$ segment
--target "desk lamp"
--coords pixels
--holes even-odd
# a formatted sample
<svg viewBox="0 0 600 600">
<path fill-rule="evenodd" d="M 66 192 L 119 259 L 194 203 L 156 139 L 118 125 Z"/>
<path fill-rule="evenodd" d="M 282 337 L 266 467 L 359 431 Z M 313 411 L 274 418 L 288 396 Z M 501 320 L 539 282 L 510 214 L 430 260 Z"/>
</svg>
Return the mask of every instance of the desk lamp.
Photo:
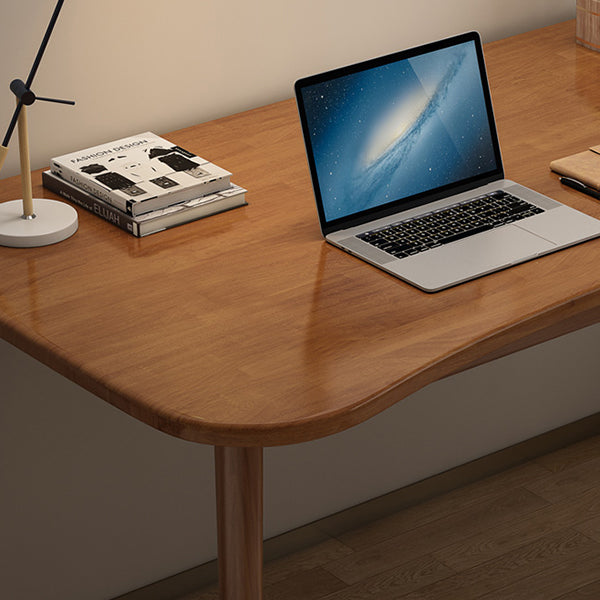
<svg viewBox="0 0 600 600">
<path fill-rule="evenodd" d="M 0 150 L 0 170 L 6 157 L 11 136 L 16 124 L 18 128 L 21 179 L 23 199 L 0 203 L 0 245 L 14 247 L 38 247 L 62 241 L 74 234 L 78 227 L 77 213 L 72 206 L 53 200 L 32 198 L 32 190 L 26 112 L 26 106 L 32 105 L 36 100 L 74 105 L 73 101 L 37 97 L 31 90 L 32 83 L 64 1 L 59 0 L 54 11 L 26 82 L 16 79 L 11 82 L 10 89 L 15 94 L 17 105 Z"/>
</svg>

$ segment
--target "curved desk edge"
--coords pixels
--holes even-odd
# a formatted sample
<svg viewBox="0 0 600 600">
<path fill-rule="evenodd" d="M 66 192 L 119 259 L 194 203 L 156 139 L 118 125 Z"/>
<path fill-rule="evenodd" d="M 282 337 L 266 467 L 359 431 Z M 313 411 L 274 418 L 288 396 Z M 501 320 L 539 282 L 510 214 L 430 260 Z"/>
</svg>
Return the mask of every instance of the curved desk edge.
<svg viewBox="0 0 600 600">
<path fill-rule="evenodd" d="M 252 424 L 212 423 L 164 411 L 157 407 L 149 407 L 138 401 L 135 396 L 125 396 L 107 388 L 105 384 L 86 372 L 82 365 L 75 366 L 65 358 L 60 350 L 41 337 L 30 332 L 23 332 L 15 325 L 0 321 L 0 337 L 90 392 L 138 420 L 169 435 L 192 442 L 231 447 L 267 447 L 305 442 L 340 432 L 369 419 L 427 385 L 443 378 L 591 325 L 600 322 L 600 292 L 594 291 L 512 324 L 429 364 L 377 394 L 343 410 L 315 414 L 312 418 L 286 422 Z"/>
</svg>

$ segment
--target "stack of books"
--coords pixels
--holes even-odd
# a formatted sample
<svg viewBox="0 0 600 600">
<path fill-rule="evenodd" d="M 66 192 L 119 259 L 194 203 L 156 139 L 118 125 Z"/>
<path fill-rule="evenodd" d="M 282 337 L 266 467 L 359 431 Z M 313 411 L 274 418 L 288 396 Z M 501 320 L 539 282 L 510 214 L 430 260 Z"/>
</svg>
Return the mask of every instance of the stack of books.
<svg viewBox="0 0 600 600">
<path fill-rule="evenodd" d="M 156 232 L 246 204 L 245 196 L 246 190 L 232 183 L 230 172 L 150 132 L 140 134 L 51 159 L 51 168 L 42 174 L 44 187 L 138 237 L 142 237 Z"/>
</svg>

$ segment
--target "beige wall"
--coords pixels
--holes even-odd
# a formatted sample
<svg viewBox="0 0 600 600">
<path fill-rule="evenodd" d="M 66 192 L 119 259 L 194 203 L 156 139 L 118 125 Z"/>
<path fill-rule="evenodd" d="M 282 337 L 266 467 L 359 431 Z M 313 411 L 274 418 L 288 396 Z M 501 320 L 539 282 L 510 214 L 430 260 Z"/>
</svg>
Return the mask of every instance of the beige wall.
<svg viewBox="0 0 600 600">
<path fill-rule="evenodd" d="M 176 0 L 156 2 L 148 0 L 67 0 L 33 87 L 37 95 L 63 97 L 77 100 L 75 108 L 39 103 L 31 108 L 29 118 L 33 168 L 45 167 L 53 156 L 147 130 L 162 133 L 291 96 L 293 81 L 302 75 L 385 53 L 469 29 L 478 29 L 487 41 L 574 17 L 576 0 L 373 0 L 366 2 L 343 0 L 304 0 L 300 2 L 281 0 Z M 7 85 L 15 77 L 25 80 L 55 0 L 3 0 L 0 21 L 0 132 L 3 138 L 15 101 Z M 1 177 L 18 173 L 16 146 L 10 153 Z"/>
</svg>

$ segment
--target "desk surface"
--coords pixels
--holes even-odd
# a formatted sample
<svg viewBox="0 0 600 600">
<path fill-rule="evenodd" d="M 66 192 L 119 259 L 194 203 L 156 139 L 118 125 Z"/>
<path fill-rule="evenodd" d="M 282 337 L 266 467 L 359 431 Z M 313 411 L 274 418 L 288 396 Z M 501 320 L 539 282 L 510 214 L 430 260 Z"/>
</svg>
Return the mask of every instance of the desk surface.
<svg viewBox="0 0 600 600">
<path fill-rule="evenodd" d="M 233 171 L 234 181 L 248 189 L 248 206 L 139 240 L 79 209 L 80 229 L 73 238 L 54 246 L 28 250 L 0 248 L 0 336 L 118 408 L 160 430 L 188 440 L 226 446 L 264 446 L 293 443 L 331 434 L 361 422 L 435 379 L 600 320 L 600 239 L 431 295 L 422 292 L 324 243 L 320 234 L 294 101 L 286 101 L 169 134 L 173 141 Z M 548 167 L 550 160 L 588 147 L 600 141 L 600 55 L 574 44 L 574 21 L 486 45 L 485 50 L 507 176 L 599 218 L 599 202 L 561 186 Z M 17 177 L 0 183 L 0 201 L 21 196 Z M 40 172 L 34 174 L 34 196 L 54 197 L 42 188 Z"/>
</svg>

